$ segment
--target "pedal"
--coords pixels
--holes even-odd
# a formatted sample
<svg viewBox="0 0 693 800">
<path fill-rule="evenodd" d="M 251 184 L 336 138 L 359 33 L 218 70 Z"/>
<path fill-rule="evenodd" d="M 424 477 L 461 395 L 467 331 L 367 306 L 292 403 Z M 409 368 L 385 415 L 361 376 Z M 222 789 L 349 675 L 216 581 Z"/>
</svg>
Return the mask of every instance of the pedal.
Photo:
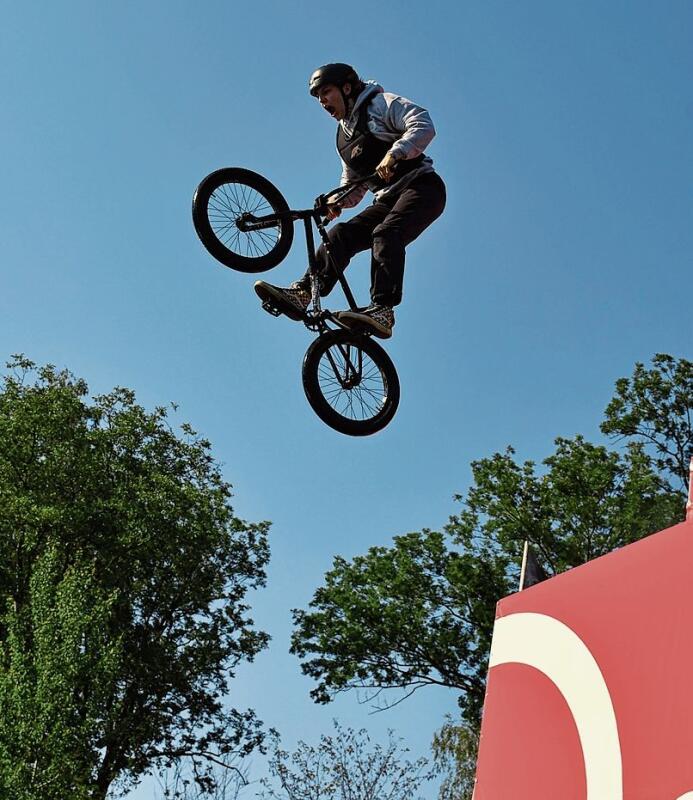
<svg viewBox="0 0 693 800">
<path fill-rule="evenodd" d="M 272 304 L 270 300 L 266 300 L 262 302 L 262 308 L 266 311 L 272 315 L 277 317 L 281 315 L 283 312 L 273 304 Z"/>
</svg>

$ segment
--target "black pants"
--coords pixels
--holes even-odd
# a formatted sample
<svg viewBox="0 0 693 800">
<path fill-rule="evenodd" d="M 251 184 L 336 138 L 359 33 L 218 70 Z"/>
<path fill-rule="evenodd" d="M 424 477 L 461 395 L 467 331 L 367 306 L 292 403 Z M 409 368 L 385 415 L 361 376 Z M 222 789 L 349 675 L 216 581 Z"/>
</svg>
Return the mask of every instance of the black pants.
<svg viewBox="0 0 693 800">
<path fill-rule="evenodd" d="M 328 231 L 331 259 L 326 254 L 324 244 L 316 252 L 320 279 L 320 292 L 323 297 L 329 294 L 337 281 L 337 274 L 332 264 L 339 270 L 344 269 L 356 253 L 371 249 L 371 302 L 393 307 L 401 302 L 406 246 L 417 238 L 444 210 L 446 199 L 445 185 L 437 173 L 431 172 L 416 178 L 400 192 L 375 202 L 362 212 L 346 222 L 337 224 Z M 309 287 L 309 271 L 300 282 Z"/>
</svg>

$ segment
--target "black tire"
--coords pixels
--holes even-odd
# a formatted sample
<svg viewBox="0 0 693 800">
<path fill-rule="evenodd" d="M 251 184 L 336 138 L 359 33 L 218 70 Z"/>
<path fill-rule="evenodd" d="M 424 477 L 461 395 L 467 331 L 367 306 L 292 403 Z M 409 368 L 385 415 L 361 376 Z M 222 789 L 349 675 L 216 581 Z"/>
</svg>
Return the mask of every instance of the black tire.
<svg viewBox="0 0 693 800">
<path fill-rule="evenodd" d="M 194 227 L 204 246 L 211 255 L 225 266 L 242 272 L 251 273 L 263 272 L 277 266 L 287 255 L 291 246 L 294 232 L 293 221 L 289 219 L 281 220 L 276 227 L 248 232 L 241 232 L 236 225 L 237 218 L 244 213 L 252 213 L 261 216 L 289 210 L 287 203 L 277 188 L 261 175 L 243 168 L 228 167 L 215 171 L 202 180 L 193 196 L 192 212 Z"/>
<path fill-rule="evenodd" d="M 304 390 L 309 403 L 321 420 L 334 429 L 347 435 L 358 436 L 370 435 L 382 429 L 391 421 L 398 407 L 400 395 L 399 379 L 394 364 L 382 347 L 366 335 L 343 330 L 327 332 L 314 340 L 304 357 L 302 374 Z M 352 378 L 355 382 L 353 386 L 344 386 L 344 380 L 351 368 L 356 368 Z"/>
</svg>

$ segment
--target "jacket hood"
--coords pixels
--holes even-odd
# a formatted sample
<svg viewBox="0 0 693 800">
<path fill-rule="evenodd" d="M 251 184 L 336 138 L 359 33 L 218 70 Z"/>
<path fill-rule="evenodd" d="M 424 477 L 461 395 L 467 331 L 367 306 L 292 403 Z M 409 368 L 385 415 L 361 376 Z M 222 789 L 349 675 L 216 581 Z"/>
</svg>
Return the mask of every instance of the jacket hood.
<svg viewBox="0 0 693 800">
<path fill-rule="evenodd" d="M 382 86 L 375 81 L 371 80 L 365 82 L 365 87 L 359 94 L 356 99 L 355 105 L 349 118 L 349 122 L 357 115 L 359 110 L 362 105 L 370 100 L 375 94 L 382 93 L 384 90 Z"/>
</svg>

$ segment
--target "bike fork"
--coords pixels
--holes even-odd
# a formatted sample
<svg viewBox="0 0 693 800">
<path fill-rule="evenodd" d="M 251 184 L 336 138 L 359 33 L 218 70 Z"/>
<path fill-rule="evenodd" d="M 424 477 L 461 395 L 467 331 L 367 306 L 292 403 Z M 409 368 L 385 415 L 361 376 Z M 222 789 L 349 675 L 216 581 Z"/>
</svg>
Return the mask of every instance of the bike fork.
<svg viewBox="0 0 693 800">
<path fill-rule="evenodd" d="M 338 347 L 344 361 L 344 365 L 343 375 L 339 365 L 335 361 L 329 348 L 327 349 L 326 354 L 338 382 L 343 389 L 350 389 L 359 384 L 361 379 L 362 369 L 362 359 L 363 355 L 361 349 L 357 347 L 358 359 L 358 366 L 355 366 L 350 355 L 351 345 L 343 345 L 339 344 Z"/>
</svg>

